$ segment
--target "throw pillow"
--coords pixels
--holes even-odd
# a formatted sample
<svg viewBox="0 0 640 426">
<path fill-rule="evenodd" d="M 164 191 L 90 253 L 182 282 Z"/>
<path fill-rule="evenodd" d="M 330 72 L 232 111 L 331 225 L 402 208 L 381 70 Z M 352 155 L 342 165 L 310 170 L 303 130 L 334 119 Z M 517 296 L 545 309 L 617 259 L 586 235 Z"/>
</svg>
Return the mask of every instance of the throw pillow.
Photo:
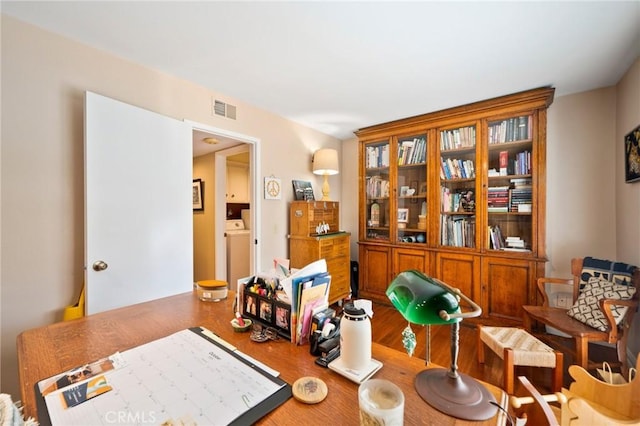
<svg viewBox="0 0 640 426">
<path fill-rule="evenodd" d="M 568 310 L 567 314 L 575 319 L 601 331 L 607 331 L 607 321 L 605 316 L 599 307 L 599 300 L 604 299 L 630 300 L 636 291 L 635 287 L 616 284 L 598 277 L 591 277 L 579 295 L 574 305 Z M 619 324 L 627 310 L 627 306 L 620 306 L 614 305 L 611 310 L 617 325 Z"/>
<path fill-rule="evenodd" d="M 635 266 L 620 262 L 615 262 L 608 260 L 599 259 L 591 257 L 585 257 L 583 260 L 583 268 L 581 272 L 579 290 L 582 291 L 591 278 L 600 278 L 622 285 L 628 285 L 631 281 L 632 275 L 636 267 Z"/>
</svg>

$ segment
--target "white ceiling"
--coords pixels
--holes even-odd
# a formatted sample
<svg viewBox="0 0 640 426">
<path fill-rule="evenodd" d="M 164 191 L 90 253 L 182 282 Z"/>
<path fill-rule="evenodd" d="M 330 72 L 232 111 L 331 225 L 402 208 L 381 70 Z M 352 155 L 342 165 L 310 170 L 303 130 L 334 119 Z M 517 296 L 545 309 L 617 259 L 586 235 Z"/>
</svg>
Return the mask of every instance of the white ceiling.
<svg viewBox="0 0 640 426">
<path fill-rule="evenodd" d="M 2 12 L 140 64 L 195 82 L 220 94 L 275 113 L 341 139 L 351 138 L 355 129 L 550 84 L 556 88 L 556 97 L 616 84 L 634 60 L 640 56 L 640 1 L 620 2 L 514 2 L 459 2 L 302 1 L 188 2 L 13 2 L 1 1 Z"/>
</svg>

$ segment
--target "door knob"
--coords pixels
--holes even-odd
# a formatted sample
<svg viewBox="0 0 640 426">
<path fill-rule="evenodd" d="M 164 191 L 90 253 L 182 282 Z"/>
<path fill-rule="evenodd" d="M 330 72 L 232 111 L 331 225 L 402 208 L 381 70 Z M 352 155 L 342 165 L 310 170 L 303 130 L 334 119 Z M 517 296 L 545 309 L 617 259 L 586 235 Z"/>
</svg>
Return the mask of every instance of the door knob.
<svg viewBox="0 0 640 426">
<path fill-rule="evenodd" d="M 107 269 L 108 268 L 108 264 L 103 261 L 96 261 L 92 266 L 94 271 L 102 271 Z"/>
</svg>

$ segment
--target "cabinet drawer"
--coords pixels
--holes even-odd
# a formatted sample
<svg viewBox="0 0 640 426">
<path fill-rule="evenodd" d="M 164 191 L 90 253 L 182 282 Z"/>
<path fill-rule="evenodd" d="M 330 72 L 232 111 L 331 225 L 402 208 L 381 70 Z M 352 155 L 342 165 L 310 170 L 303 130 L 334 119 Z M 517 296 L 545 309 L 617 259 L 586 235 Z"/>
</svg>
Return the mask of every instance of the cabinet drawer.
<svg viewBox="0 0 640 426">
<path fill-rule="evenodd" d="M 341 238 L 339 239 L 322 240 L 320 243 L 320 257 L 328 260 L 329 259 L 343 256 L 347 256 L 349 253 L 349 242 L 347 238 Z"/>
</svg>

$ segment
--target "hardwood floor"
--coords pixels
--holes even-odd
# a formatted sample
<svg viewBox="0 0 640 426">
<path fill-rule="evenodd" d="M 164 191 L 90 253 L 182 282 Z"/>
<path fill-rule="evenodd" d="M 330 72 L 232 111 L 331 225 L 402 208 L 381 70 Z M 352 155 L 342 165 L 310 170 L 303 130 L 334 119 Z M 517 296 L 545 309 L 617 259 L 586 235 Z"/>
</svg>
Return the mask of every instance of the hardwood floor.
<svg viewBox="0 0 640 426">
<path fill-rule="evenodd" d="M 490 350 L 485 350 L 485 363 L 480 365 L 477 361 L 478 338 L 475 324 L 479 322 L 478 318 L 461 322 L 459 341 L 460 347 L 458 358 L 458 369 L 462 372 L 484 381 L 500 387 L 503 385 L 503 361 Z M 375 303 L 372 321 L 372 340 L 383 345 L 405 352 L 402 342 L 401 334 L 407 323 L 402 316 L 394 307 Z M 436 364 L 448 368 L 451 362 L 450 353 L 450 326 L 431 326 L 431 361 Z M 553 370 L 544 368 L 516 367 L 515 376 L 522 375 L 526 376 L 541 393 L 550 393 L 551 375 Z M 412 324 L 411 327 L 416 335 L 417 345 L 413 356 L 418 358 L 425 359 L 426 349 L 426 327 Z M 612 348 L 595 345 L 589 349 L 594 360 L 615 360 L 615 352 Z M 569 351 L 562 350 L 564 357 L 564 386 L 568 387 L 572 379 L 567 374 L 568 367 L 573 363 L 573 359 Z M 558 337 L 555 342 L 561 342 L 570 347 L 571 343 Z M 500 324 L 504 326 L 513 326 L 517 324 Z M 519 393 L 518 385 L 515 393 Z M 485 320 L 481 324 L 488 324 Z"/>
</svg>

